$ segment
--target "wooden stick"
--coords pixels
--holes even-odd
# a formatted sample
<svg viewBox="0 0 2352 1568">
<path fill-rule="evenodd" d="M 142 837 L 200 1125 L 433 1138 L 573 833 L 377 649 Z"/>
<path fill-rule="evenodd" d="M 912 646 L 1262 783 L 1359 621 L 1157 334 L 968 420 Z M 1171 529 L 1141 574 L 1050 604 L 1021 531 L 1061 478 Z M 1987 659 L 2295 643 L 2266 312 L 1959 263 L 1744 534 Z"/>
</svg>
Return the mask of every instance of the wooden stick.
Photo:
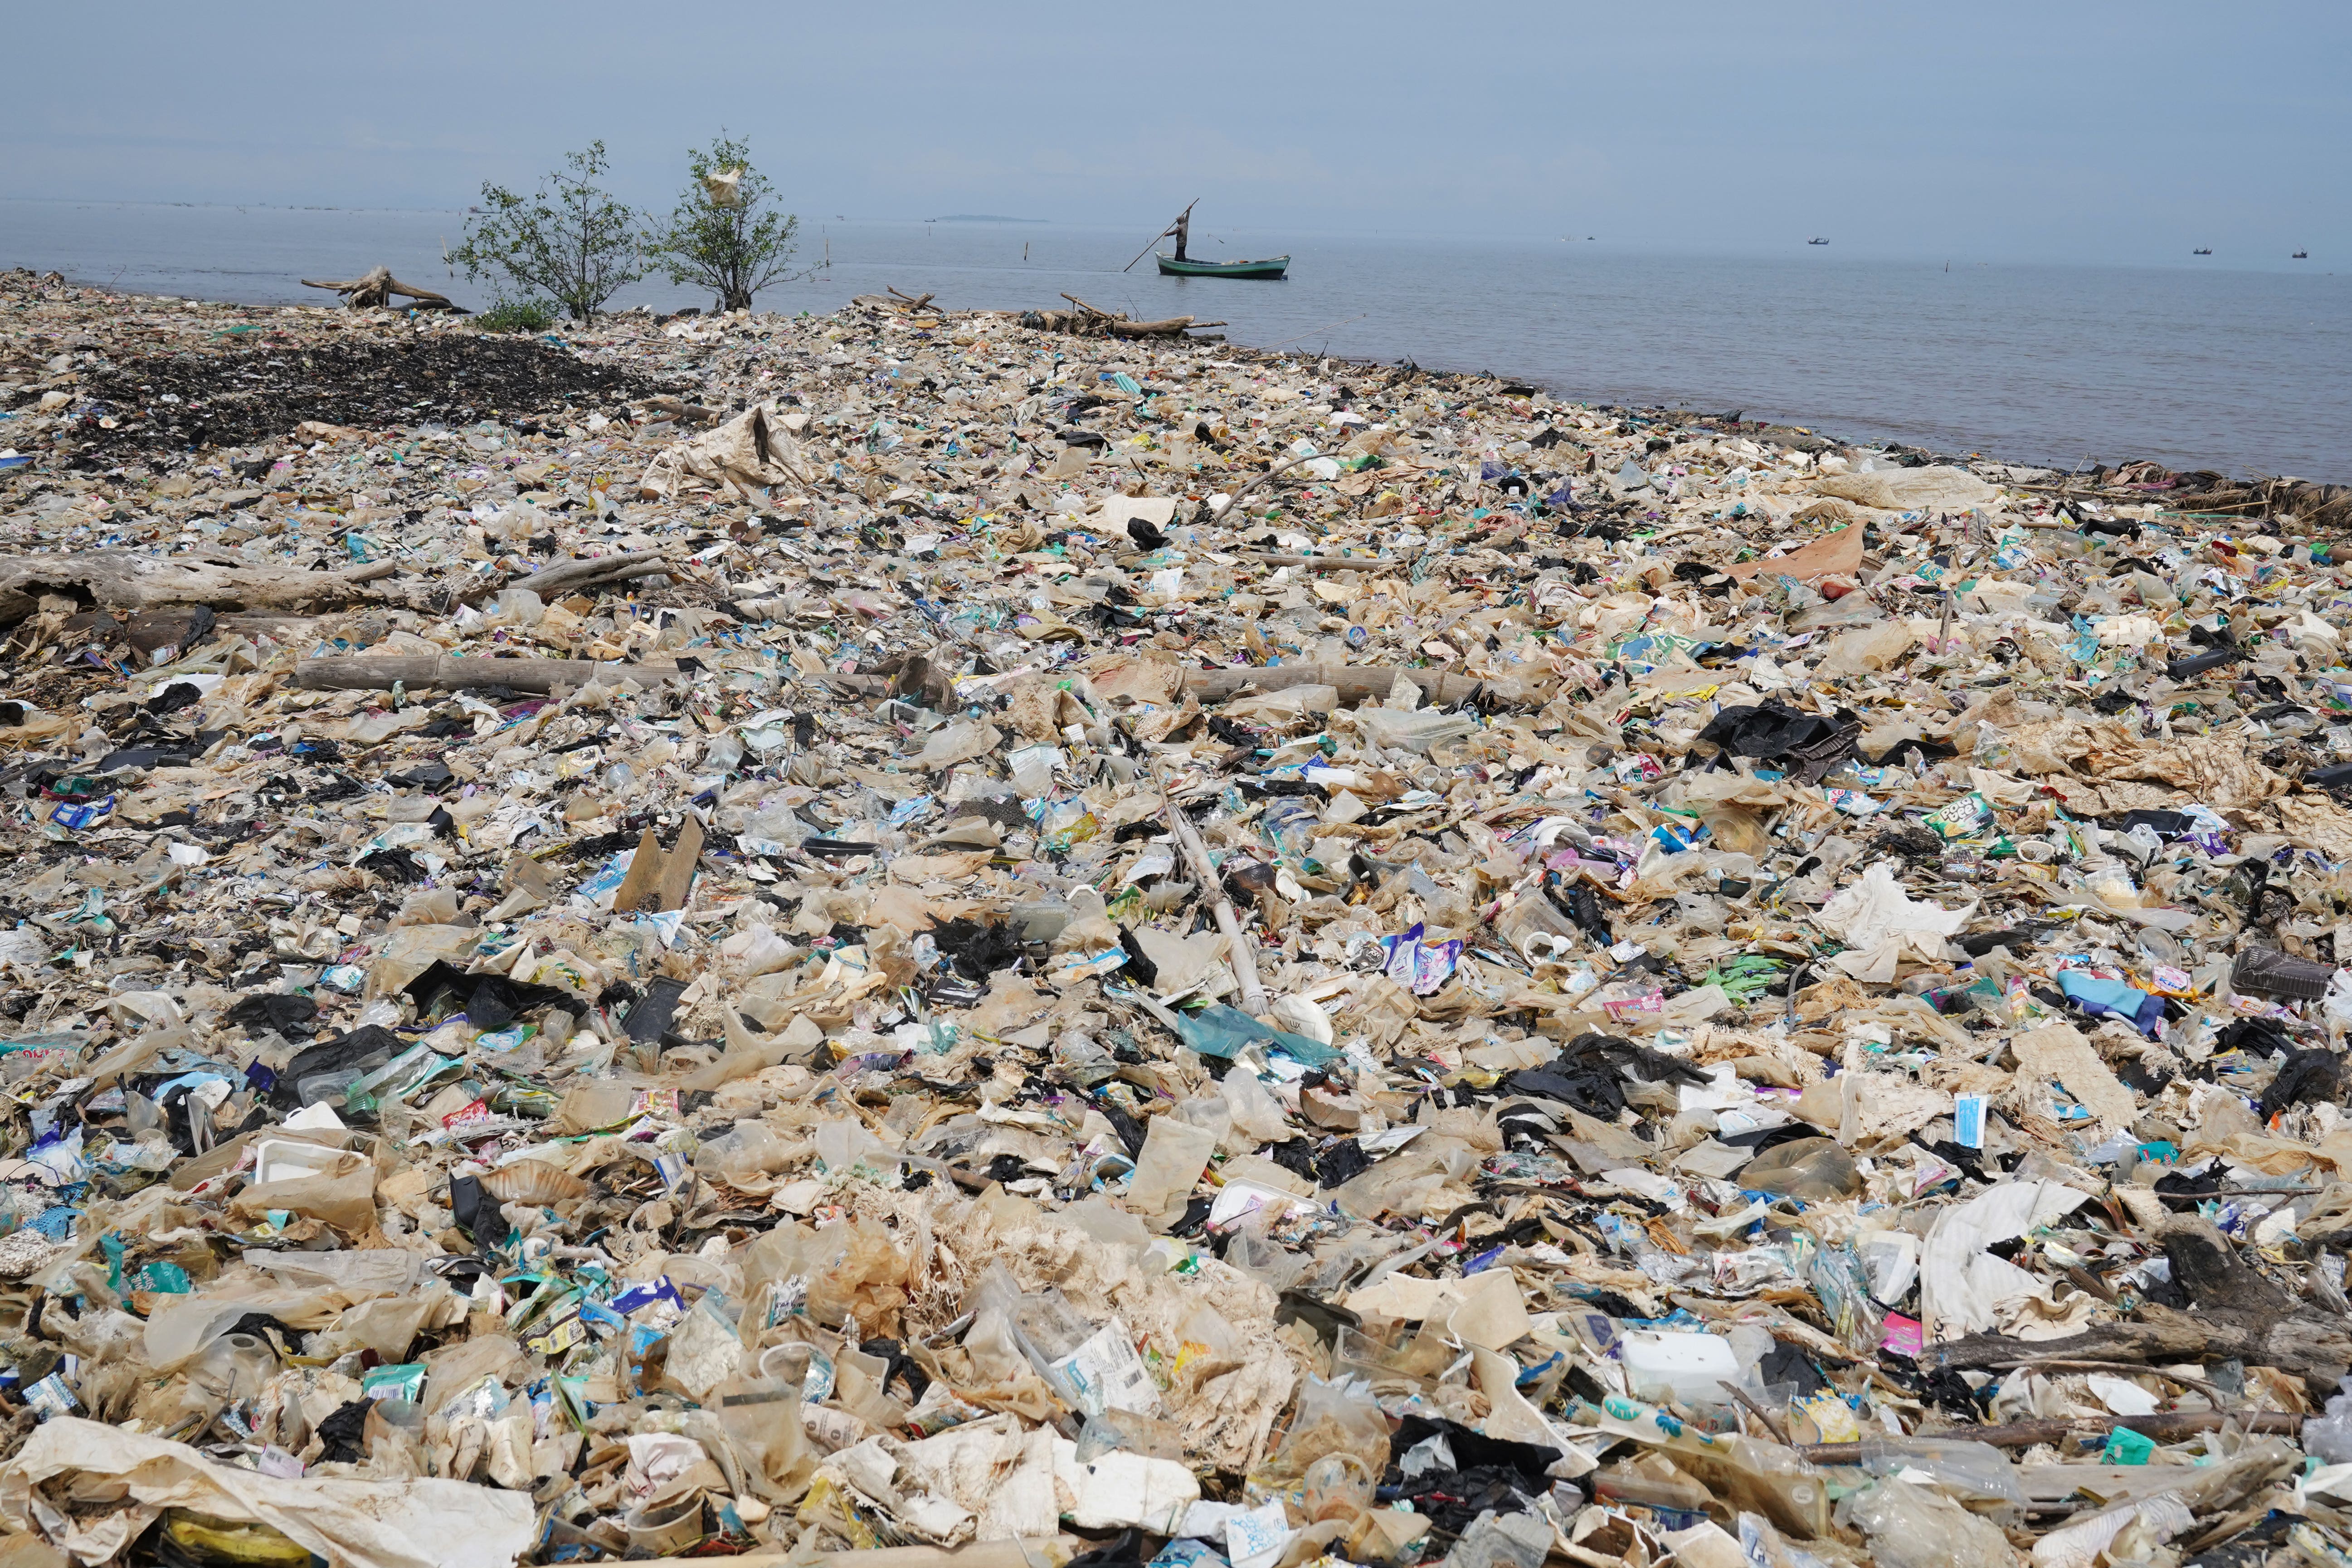
<svg viewBox="0 0 2352 1568">
<path fill-rule="evenodd" d="M 1242 502 L 1252 491 L 1281 473 L 1315 458 L 1300 456 L 1274 466 L 1251 479 L 1234 494 L 1220 515 L 1221 521 L 1236 516 Z"/>
<path fill-rule="evenodd" d="M 299 689 L 355 690 L 389 689 L 396 683 L 412 689 L 497 686 L 544 695 L 558 685 L 583 688 L 600 676 L 609 681 L 628 679 L 649 684 L 681 673 L 677 666 L 529 658 L 503 658 L 442 656 L 358 656 L 346 658 L 303 659 L 296 665 L 294 684 Z"/>
<path fill-rule="evenodd" d="M 804 1557 L 795 1553 L 763 1552 L 720 1559 L 729 1568 L 1059 1568 L 1090 1542 L 1066 1534 L 1051 1537 L 1013 1538 L 970 1542 L 955 1549 L 924 1544 L 838 1551 Z M 698 1556 L 647 1559 L 649 1563 L 693 1563 L 708 1568 L 714 1559 Z"/>
<path fill-rule="evenodd" d="M 1222 702 L 1245 691 L 1276 691 L 1301 686 L 1332 685 L 1341 703 L 1386 699 L 1400 675 L 1419 686 L 1426 701 L 1440 706 L 1456 704 L 1486 690 L 1512 702 L 1531 695 L 1518 684 L 1504 685 L 1434 669 L 1399 666 L 1329 666 L 1301 663 L 1265 667 L 1234 667 L 1213 670 L 1186 669 L 1183 695 L 1204 703 Z M 877 698 L 893 695 L 888 677 L 829 674 L 813 678 L 850 694 Z"/>
<path fill-rule="evenodd" d="M 582 687 L 597 678 L 652 682 L 682 674 L 677 665 L 531 658 L 360 656 L 303 659 L 296 665 L 295 684 L 300 689 L 388 690 L 396 681 L 411 689 L 497 685 L 542 694 L 557 685 Z M 1441 706 L 1455 705 L 1484 692 L 1514 703 L 1539 694 L 1520 682 L 1500 683 L 1441 670 L 1401 666 L 1332 666 L 1300 664 L 1185 671 L 1184 694 L 1204 703 L 1222 702 L 1247 690 L 1274 691 L 1302 686 L 1334 686 L 1341 703 L 1386 699 L 1400 676 L 1420 688 L 1425 701 Z M 849 696 L 878 699 L 893 695 L 891 677 L 829 673 L 809 678 Z"/>
<path fill-rule="evenodd" d="M 1791 1446 L 1789 1433 L 1780 1422 L 1757 1403 L 1742 1389 L 1729 1380 L 1718 1380 L 1718 1384 L 1736 1402 L 1757 1416 L 1774 1438 L 1785 1447 Z"/>
<path fill-rule="evenodd" d="M 1167 231 L 1163 230 L 1160 235 L 1156 235 L 1152 240 L 1125 267 L 1120 269 L 1122 273 L 1129 271 L 1145 255 L 1150 253 L 1160 238 L 1167 237 Z M 1197 205 L 1199 198 L 1194 198 L 1180 215 L 1180 218 L 1190 213 Z"/>
<path fill-rule="evenodd" d="M 1265 1014 L 1268 1005 L 1254 956 L 1253 940 L 1241 926 L 1221 879 L 1193 826 L 1170 795 L 1165 774 L 1155 760 L 1152 771 L 1161 793 L 1169 824 L 1204 893 L 1213 895 L 1213 912 L 1221 931 L 1225 937 L 1241 991 L 1242 1011 L 1255 1017 Z"/>
<path fill-rule="evenodd" d="M 2164 1413 L 2142 1416 L 2103 1416 L 2080 1420 L 2049 1419 L 1990 1426 L 1961 1426 L 1925 1435 L 1935 1438 L 1979 1442 L 1999 1447 L 2017 1448 L 2060 1443 L 2071 1436 L 2098 1436 L 2120 1426 L 2165 1442 L 2235 1423 L 2247 1431 L 2299 1436 L 2305 1416 L 2280 1412 L 2218 1411 Z M 1814 1464 L 1823 1466 L 1854 1465 L 1862 1460 L 1860 1442 L 1801 1446 L 1797 1451 Z"/>
<path fill-rule="evenodd" d="M 555 563 L 536 572 L 515 576 L 496 586 L 478 589 L 461 596 L 466 603 L 478 603 L 505 587 L 526 588 L 539 595 L 544 605 L 578 589 L 656 574 L 667 569 L 669 564 L 659 550 Z"/>
<path fill-rule="evenodd" d="M 1272 691 L 1305 685 L 1333 685 L 1341 702 L 1377 700 L 1388 696 L 1400 675 L 1418 686 L 1427 702 L 1442 706 L 1462 702 L 1485 689 L 1515 699 L 1520 694 L 1516 687 L 1500 688 L 1474 677 L 1446 673 L 1442 670 L 1399 666 L 1337 666 L 1287 663 L 1270 667 L 1244 667 L 1186 672 L 1185 694 L 1203 702 L 1223 701 L 1247 689 Z"/>
<path fill-rule="evenodd" d="M 1231 552 L 1240 557 L 1271 565 L 1308 567 L 1319 570 L 1366 571 L 1404 570 L 1413 563 L 1412 560 L 1401 557 L 1348 557 L 1248 550 L 1238 550 Z"/>
</svg>

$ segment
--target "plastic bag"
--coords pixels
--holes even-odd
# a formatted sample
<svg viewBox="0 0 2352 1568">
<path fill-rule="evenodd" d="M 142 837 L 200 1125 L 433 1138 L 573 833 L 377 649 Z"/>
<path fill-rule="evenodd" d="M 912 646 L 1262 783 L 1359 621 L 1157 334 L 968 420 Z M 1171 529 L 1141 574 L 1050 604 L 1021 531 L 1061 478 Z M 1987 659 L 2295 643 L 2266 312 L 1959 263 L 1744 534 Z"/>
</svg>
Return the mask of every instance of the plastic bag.
<svg viewBox="0 0 2352 1568">
<path fill-rule="evenodd" d="M 1391 1452 L 1388 1421 L 1364 1383 L 1332 1383 L 1310 1374 L 1304 1380 L 1289 1427 L 1279 1446 L 1249 1474 L 1246 1484 L 1247 1498 L 1255 1507 L 1278 1499 L 1302 1518 L 1306 1514 L 1306 1475 L 1318 1460 L 1333 1454 L 1351 1455 L 1375 1478 L 1385 1472 Z"/>
<path fill-rule="evenodd" d="M 1864 1436 L 1860 1444 L 1862 1468 L 1876 1477 L 1902 1476 L 1916 1486 L 1918 1473 L 1931 1476 L 1934 1489 L 1997 1524 L 2011 1525 L 2022 1521 L 2028 1500 L 2017 1468 L 2000 1450 L 1986 1443 L 1958 1439 Z"/>
<path fill-rule="evenodd" d="M 1861 1190 L 1861 1177 L 1851 1155 L 1832 1138 L 1814 1138 L 1791 1141 L 1765 1151 L 1738 1173 L 1738 1181 L 1746 1189 L 1811 1202 L 1853 1195 Z"/>
<path fill-rule="evenodd" d="M 1169 1114 L 1152 1118 L 1129 1186 L 1128 1209 L 1155 1229 L 1162 1229 L 1181 1215 L 1217 1145 L 1218 1133 L 1209 1127 L 1194 1125 Z"/>
<path fill-rule="evenodd" d="M 1705 1436 L 1654 1408 L 1612 1398 L 1605 1407 L 1580 1402 L 1574 1408 L 1574 1420 L 1665 1452 L 1681 1470 L 1706 1488 L 1728 1508 L 1761 1512 L 1778 1528 L 1806 1541 L 1828 1535 L 1831 1517 L 1826 1482 L 1796 1449 L 1741 1435 Z"/>
<path fill-rule="evenodd" d="M 736 1185 L 776 1171 L 805 1155 L 806 1144 L 782 1139 L 760 1121 L 747 1121 L 698 1146 L 691 1162 L 698 1173 Z"/>
<path fill-rule="evenodd" d="M 1499 1514 L 1491 1509 L 1482 1511 L 1461 1536 L 1444 1561 L 1448 1568 L 1541 1568 L 1552 1546 L 1554 1532 L 1549 1521 L 1526 1511 Z"/>
<path fill-rule="evenodd" d="M 1286 1142 L 1292 1134 L 1281 1104 L 1257 1078 L 1242 1070 L 1229 1072 L 1219 1086 L 1231 1117 L 1231 1132 L 1228 1136 L 1228 1146 L 1233 1148 L 1232 1134 L 1237 1134 L 1251 1140 L 1245 1148 L 1234 1148 L 1236 1152 L 1251 1152 L 1263 1143 Z"/>
<path fill-rule="evenodd" d="M 1817 669 L 1822 679 L 1843 675 L 1856 675 L 1885 668 L 1902 657 L 1914 641 L 1910 629 L 1901 622 L 1885 622 L 1859 628 L 1838 638 L 1831 647 Z"/>
<path fill-rule="evenodd" d="M 1289 1289 L 1310 1265 L 1310 1259 L 1275 1242 L 1261 1226 L 1245 1225 L 1234 1232 L 1227 1244 L 1225 1262 L 1249 1275 L 1277 1293 Z"/>
<path fill-rule="evenodd" d="M 2329 1465 L 2352 1462 L 2352 1376 L 2347 1376 L 2340 1384 L 2340 1392 L 2326 1401 L 2324 1415 L 2305 1420 L 2301 1440 L 2305 1452 Z"/>
<path fill-rule="evenodd" d="M 698 1403 L 708 1403 L 712 1389 L 739 1378 L 744 1369 L 743 1347 L 735 1327 L 719 1312 L 714 1295 L 705 1294 L 669 1338 L 668 1354 L 663 1368 L 663 1384 L 678 1388 Z"/>
<path fill-rule="evenodd" d="M 915 760 L 916 766 L 928 772 L 943 769 L 993 752 L 1003 740 L 1003 734 L 991 724 L 979 720 L 959 720 L 944 725 L 928 736 L 922 749 Z"/>
<path fill-rule="evenodd" d="M 1423 710 L 1407 712 L 1370 707 L 1359 710 L 1354 717 L 1366 740 L 1385 748 L 1400 749 L 1425 754 L 1439 746 L 1467 737 L 1477 730 L 1476 722 L 1466 715 Z"/>
<path fill-rule="evenodd" d="M 538 593 L 523 588 L 505 588 L 498 592 L 488 623 L 493 626 L 531 626 L 538 625 L 546 613 L 544 604 Z"/>
<path fill-rule="evenodd" d="M 824 1238 L 839 1249 L 811 1276 L 808 1301 L 810 1314 L 831 1328 L 854 1322 L 863 1337 L 894 1337 L 898 1331 L 898 1314 L 907 1303 L 907 1259 L 895 1248 L 890 1231 L 877 1221 L 861 1218 L 825 1232 Z"/>
<path fill-rule="evenodd" d="M 257 1217 L 274 1210 L 284 1210 L 319 1219 L 351 1236 L 372 1230 L 375 1222 L 374 1194 L 376 1172 L 373 1162 L 364 1154 L 345 1151 L 316 1174 L 248 1186 L 236 1195 L 230 1206 L 240 1215 Z"/>
<path fill-rule="evenodd" d="M 2001 1530 L 1934 1490 L 1900 1480 L 1886 1479 L 1845 1499 L 1838 1507 L 1839 1520 L 1866 1534 L 1875 1562 L 1883 1568 L 2014 1568 L 2016 1558 Z"/>
</svg>

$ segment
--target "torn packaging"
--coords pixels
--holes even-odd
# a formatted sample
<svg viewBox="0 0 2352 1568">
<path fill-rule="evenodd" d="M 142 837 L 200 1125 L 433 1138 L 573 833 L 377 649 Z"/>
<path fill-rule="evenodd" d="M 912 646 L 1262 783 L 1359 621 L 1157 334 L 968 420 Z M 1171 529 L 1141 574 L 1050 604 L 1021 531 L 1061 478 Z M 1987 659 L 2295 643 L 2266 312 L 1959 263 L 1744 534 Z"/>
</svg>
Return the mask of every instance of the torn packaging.
<svg viewBox="0 0 2352 1568">
<path fill-rule="evenodd" d="M 646 470 L 639 485 L 640 495 L 648 500 L 671 500 L 691 480 L 743 493 L 793 481 L 804 486 L 809 480 L 797 461 L 797 447 L 768 405 L 756 405 L 715 428 L 686 440 L 659 456 Z"/>
<path fill-rule="evenodd" d="M 69 1494 L 99 1500 L 126 1498 L 146 1509 L 183 1508 L 220 1521 L 266 1525 L 333 1564 L 364 1568 L 511 1568 L 532 1542 L 534 1513 L 529 1496 L 445 1479 L 391 1481 L 275 1478 L 211 1460 L 185 1445 L 79 1418 L 60 1415 L 37 1427 L 5 1468 L 5 1476 L 24 1487 L 66 1478 Z"/>
</svg>

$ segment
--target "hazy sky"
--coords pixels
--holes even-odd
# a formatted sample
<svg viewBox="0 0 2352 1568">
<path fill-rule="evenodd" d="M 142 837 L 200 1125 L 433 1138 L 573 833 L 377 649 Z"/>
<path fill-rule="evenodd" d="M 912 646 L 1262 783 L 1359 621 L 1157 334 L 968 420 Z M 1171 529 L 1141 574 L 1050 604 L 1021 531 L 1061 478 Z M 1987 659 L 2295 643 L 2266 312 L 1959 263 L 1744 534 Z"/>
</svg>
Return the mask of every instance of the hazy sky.
<svg viewBox="0 0 2352 1568">
<path fill-rule="evenodd" d="M 2321 265 L 2352 253 L 2352 8 L 2340 0 L 1952 3 L 1415 3 L 933 4 L 473 4 L 194 5 L 12 6 L 9 82 L 0 111 L 0 195 L 446 207 L 466 204 L 485 178 L 523 185 L 568 149 L 602 136 L 625 198 L 666 204 L 683 178 L 683 153 L 726 125 L 809 217 L 907 218 L 974 212 L 1149 226 L 1197 195 L 1207 224 L 1490 237 L 1591 233 L 1628 247 L 1779 246 L 1818 232 L 1854 253 L 2135 260 L 2212 243 L 2225 262 L 2310 248 Z"/>
</svg>

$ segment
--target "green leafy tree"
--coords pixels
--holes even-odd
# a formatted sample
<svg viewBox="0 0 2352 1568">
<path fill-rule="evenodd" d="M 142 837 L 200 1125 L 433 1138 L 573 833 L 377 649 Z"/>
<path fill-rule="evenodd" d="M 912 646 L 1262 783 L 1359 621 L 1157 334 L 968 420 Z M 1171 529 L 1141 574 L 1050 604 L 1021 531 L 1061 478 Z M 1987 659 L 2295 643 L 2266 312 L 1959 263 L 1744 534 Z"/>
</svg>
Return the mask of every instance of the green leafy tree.
<svg viewBox="0 0 2352 1568">
<path fill-rule="evenodd" d="M 621 288 L 646 276 L 650 269 L 640 250 L 636 214 L 600 185 L 608 167 L 604 145 L 599 140 L 582 152 L 566 154 L 565 168 L 549 173 L 528 198 L 488 181 L 481 186 L 486 211 L 469 217 L 464 241 L 452 255 L 471 278 L 502 277 L 525 293 L 551 296 L 576 320 L 586 321 Z"/>
<path fill-rule="evenodd" d="M 709 149 L 688 151 L 689 182 L 668 220 L 648 233 L 648 252 L 674 282 L 712 289 L 719 310 L 750 310 L 756 290 L 788 277 L 798 229 L 797 216 L 776 209 L 772 184 L 751 167 L 748 144 L 722 132 Z"/>
</svg>

